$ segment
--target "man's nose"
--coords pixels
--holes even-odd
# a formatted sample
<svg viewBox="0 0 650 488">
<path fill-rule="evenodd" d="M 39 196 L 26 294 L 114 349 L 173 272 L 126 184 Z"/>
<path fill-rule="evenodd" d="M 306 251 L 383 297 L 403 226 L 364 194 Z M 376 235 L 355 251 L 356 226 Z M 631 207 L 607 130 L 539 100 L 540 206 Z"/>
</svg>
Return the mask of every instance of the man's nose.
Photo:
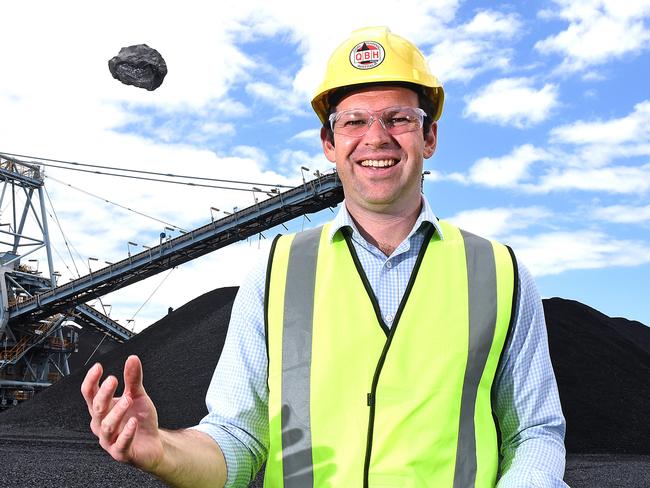
<svg viewBox="0 0 650 488">
<path fill-rule="evenodd" d="M 370 124 L 367 132 L 364 136 L 364 144 L 371 145 L 377 147 L 383 146 L 391 141 L 392 137 L 386 128 L 382 119 L 378 117 L 373 117 L 370 122 Z"/>
</svg>

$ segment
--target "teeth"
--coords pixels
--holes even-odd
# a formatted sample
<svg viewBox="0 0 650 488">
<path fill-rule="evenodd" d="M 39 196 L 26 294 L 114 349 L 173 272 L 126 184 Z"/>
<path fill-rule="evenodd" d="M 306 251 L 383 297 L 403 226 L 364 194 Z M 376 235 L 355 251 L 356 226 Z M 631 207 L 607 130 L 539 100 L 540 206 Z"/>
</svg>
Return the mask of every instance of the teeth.
<svg viewBox="0 0 650 488">
<path fill-rule="evenodd" d="M 392 159 L 386 159 L 384 160 L 364 160 L 360 162 L 361 165 L 365 167 L 389 167 L 395 165 L 397 161 Z"/>
</svg>

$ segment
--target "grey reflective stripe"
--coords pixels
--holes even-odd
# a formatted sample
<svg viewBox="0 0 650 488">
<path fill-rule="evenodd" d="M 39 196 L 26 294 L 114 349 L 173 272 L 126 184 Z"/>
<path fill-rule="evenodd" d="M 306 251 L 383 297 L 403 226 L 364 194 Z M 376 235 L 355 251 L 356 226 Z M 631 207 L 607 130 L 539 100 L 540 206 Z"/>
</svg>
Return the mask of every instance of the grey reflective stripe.
<svg viewBox="0 0 650 488">
<path fill-rule="evenodd" d="M 486 364 L 495 333 L 496 323 L 497 295 L 496 270 L 492 244 L 487 240 L 461 230 L 465 248 L 468 280 L 469 336 L 469 349 L 462 394 L 458 443 L 453 488 L 469 488 L 475 485 L 477 465 L 476 444 L 474 416 L 479 384 Z"/>
<path fill-rule="evenodd" d="M 284 317 L 282 343 L 282 415 L 281 413 L 283 473 L 285 488 L 313 487 L 313 473 L 312 446 L 310 426 L 310 381 L 312 329 L 317 256 L 322 227 L 296 234 L 289 253 L 284 302 Z"/>
</svg>

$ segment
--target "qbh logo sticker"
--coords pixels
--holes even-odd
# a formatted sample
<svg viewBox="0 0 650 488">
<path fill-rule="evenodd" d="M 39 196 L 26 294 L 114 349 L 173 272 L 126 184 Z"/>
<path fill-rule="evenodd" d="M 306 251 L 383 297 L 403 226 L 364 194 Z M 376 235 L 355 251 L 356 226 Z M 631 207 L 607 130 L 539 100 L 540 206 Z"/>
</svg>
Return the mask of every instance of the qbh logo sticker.
<svg viewBox="0 0 650 488">
<path fill-rule="evenodd" d="M 365 70 L 373 68 L 379 65 L 384 59 L 385 54 L 384 49 L 379 43 L 371 41 L 364 41 L 355 46 L 350 53 L 350 63 L 356 68 Z"/>
</svg>

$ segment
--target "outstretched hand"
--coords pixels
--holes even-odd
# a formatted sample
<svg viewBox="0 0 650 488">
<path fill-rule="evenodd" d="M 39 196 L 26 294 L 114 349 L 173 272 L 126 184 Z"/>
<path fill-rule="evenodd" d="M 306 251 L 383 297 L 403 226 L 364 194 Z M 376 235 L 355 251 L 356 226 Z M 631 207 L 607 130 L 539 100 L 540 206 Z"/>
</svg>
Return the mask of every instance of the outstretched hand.
<svg viewBox="0 0 650 488">
<path fill-rule="evenodd" d="M 118 461 L 132 464 L 146 471 L 153 471 L 163 458 L 163 446 L 158 425 L 158 420 L 156 408 L 143 387 L 142 365 L 138 356 L 131 356 L 125 361 L 124 372 L 124 393 L 119 397 L 114 396 L 119 382 L 114 376 L 109 376 L 99 385 L 104 370 L 99 362 L 90 368 L 81 386 L 81 392 L 87 404 L 91 419 L 90 427 L 94 435 L 98 437 L 100 446 Z"/>
</svg>

